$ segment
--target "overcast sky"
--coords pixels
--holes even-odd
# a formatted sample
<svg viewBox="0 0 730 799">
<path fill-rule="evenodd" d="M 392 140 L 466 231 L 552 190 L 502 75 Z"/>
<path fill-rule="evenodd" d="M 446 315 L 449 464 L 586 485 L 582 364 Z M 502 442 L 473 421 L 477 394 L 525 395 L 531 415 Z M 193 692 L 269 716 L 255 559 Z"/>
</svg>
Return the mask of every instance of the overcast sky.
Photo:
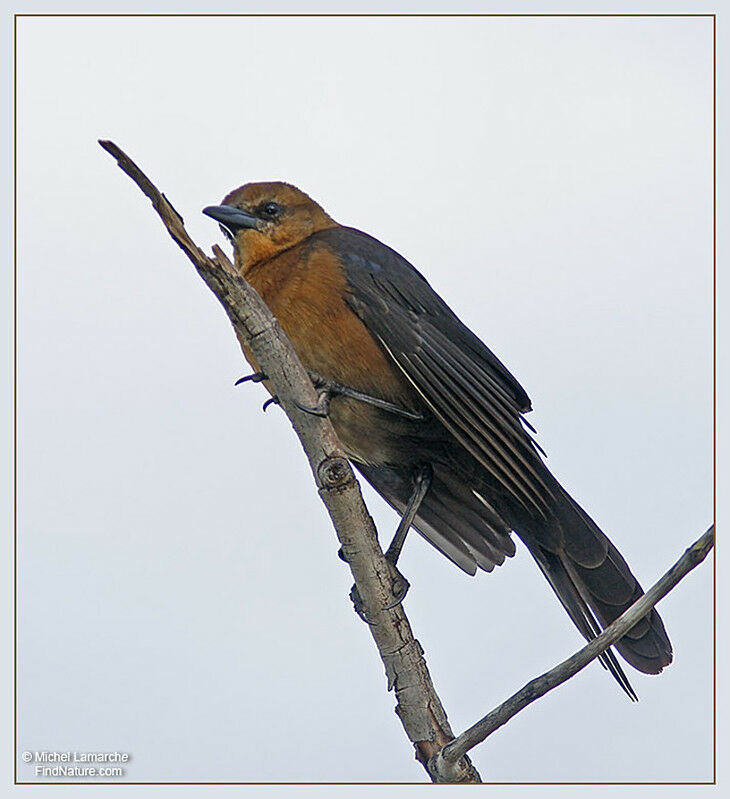
<svg viewBox="0 0 730 799">
<path fill-rule="evenodd" d="M 245 181 L 286 179 L 311 194 L 336 220 L 371 233 L 406 256 L 522 382 L 536 409 L 530 416 L 554 473 L 621 550 L 644 585 L 654 582 L 712 519 L 712 27 L 708 19 L 55 19 L 21 19 L 18 50 L 19 488 L 19 750 L 125 751 L 133 755 L 125 778 L 135 781 L 420 781 L 425 777 L 396 718 L 375 647 L 347 598 L 351 580 L 297 440 L 278 408 L 261 415 L 262 387 L 232 385 L 247 369 L 222 309 L 160 225 L 149 204 L 95 140 L 110 137 L 137 160 L 181 213 L 193 238 L 206 247 L 222 239 L 218 226 L 199 212 Z M 675 663 L 659 677 L 628 674 L 642 701 L 632 705 L 597 663 L 522 714 L 472 754 L 484 778 L 496 781 L 692 781 L 712 779 L 712 567 L 708 560 L 659 606 L 675 649 Z M 582 641 L 523 546 L 501 569 L 470 579 L 415 534 L 407 542 L 400 567 L 413 586 L 404 603 L 456 732 L 579 647 Z M 385 541 L 398 520 L 367 486 L 364 493 Z M 32 766 L 19 762 L 19 779 L 33 779 Z"/>
</svg>

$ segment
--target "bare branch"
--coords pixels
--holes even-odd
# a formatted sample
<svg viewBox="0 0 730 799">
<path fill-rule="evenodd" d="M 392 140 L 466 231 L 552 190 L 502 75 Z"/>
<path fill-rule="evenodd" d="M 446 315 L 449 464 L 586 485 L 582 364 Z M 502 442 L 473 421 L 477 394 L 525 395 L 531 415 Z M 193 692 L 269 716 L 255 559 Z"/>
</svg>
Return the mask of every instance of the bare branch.
<svg viewBox="0 0 730 799">
<path fill-rule="evenodd" d="M 446 714 L 433 686 L 420 645 L 415 639 L 402 606 L 390 607 L 392 573 L 379 545 L 374 524 L 363 502 L 359 486 L 329 420 L 301 412 L 294 401 L 306 406 L 315 404 L 317 396 L 309 377 L 278 323 L 254 289 L 240 276 L 220 249 L 210 259 L 188 236 L 180 216 L 165 197 L 123 151 L 110 141 L 100 141 L 101 146 L 115 158 L 118 163 L 150 200 L 169 233 L 190 259 L 198 272 L 222 304 L 241 343 L 251 350 L 271 383 L 305 450 L 321 497 L 327 508 L 348 561 L 370 622 L 369 627 L 385 667 L 389 690 L 394 688 L 397 702 L 396 711 L 410 740 L 414 743 L 417 757 L 434 781 L 440 779 L 428 771 L 428 761 L 454 738 Z M 467 758 L 454 758 L 450 765 L 448 781 L 479 782 L 480 777 Z"/>
<path fill-rule="evenodd" d="M 453 765 L 471 749 L 483 741 L 497 729 L 534 701 L 572 677 L 619 639 L 641 619 L 694 568 L 702 562 L 714 545 L 714 524 L 682 556 L 649 590 L 598 636 L 576 653 L 547 672 L 529 682 L 519 691 L 447 745 L 430 763 L 430 768 L 442 781 L 447 781 L 452 772 Z"/>
</svg>

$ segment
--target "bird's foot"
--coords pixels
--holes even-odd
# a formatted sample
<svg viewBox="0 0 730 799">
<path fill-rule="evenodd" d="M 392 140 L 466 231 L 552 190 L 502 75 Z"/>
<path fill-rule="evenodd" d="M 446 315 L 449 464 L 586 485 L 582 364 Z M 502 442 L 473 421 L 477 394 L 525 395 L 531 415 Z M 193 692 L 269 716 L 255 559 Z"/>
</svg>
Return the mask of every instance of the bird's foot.
<svg viewBox="0 0 730 799">
<path fill-rule="evenodd" d="M 401 603 L 404 599 L 410 587 L 410 583 L 395 566 L 391 565 L 392 576 L 391 589 L 393 597 L 393 601 L 386 605 L 385 609 L 390 609 Z"/>
<path fill-rule="evenodd" d="M 421 421 L 426 418 L 423 414 L 408 410 L 386 400 L 366 394 L 326 378 L 314 372 L 309 372 L 310 378 L 315 386 L 320 392 L 317 404 L 313 407 L 303 405 L 295 401 L 295 403 L 300 410 L 315 416 L 326 417 L 329 413 L 331 398 L 338 396 L 343 396 L 363 402 L 411 420 Z"/>
<path fill-rule="evenodd" d="M 325 388 L 319 395 L 317 402 L 315 406 L 307 406 L 300 403 L 294 399 L 294 403 L 298 409 L 311 415 L 324 418 L 328 416 L 332 394 L 330 390 Z"/>
<path fill-rule="evenodd" d="M 396 567 L 389 563 L 391 578 L 391 589 L 392 599 L 383 606 L 382 610 L 388 610 L 396 606 L 402 602 L 406 595 L 410 587 L 409 583 Z M 349 595 L 355 611 L 362 620 L 369 624 L 373 623 L 369 618 L 357 586 L 353 585 Z"/>
</svg>

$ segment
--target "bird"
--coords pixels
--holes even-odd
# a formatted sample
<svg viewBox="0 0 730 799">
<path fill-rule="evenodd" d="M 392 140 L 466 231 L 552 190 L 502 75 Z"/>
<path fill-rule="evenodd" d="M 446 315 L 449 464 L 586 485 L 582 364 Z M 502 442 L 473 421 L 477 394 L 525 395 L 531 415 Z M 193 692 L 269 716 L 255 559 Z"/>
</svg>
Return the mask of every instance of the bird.
<svg viewBox="0 0 730 799">
<path fill-rule="evenodd" d="M 330 419 L 348 458 L 371 485 L 402 518 L 385 556 L 394 568 L 394 601 L 401 601 L 408 584 L 395 566 L 411 526 L 461 570 L 473 576 L 479 569 L 489 572 L 517 552 L 513 534 L 523 542 L 578 631 L 590 642 L 644 593 L 620 552 L 550 472 L 526 415 L 533 408 L 528 394 L 500 359 L 464 324 L 415 267 L 394 250 L 361 230 L 338 224 L 318 203 L 292 184 L 276 181 L 247 183 L 227 194 L 220 205 L 206 207 L 202 213 L 215 220 L 232 244 L 236 270 L 256 289 L 285 332 L 319 392 L 317 406 L 301 409 Z M 672 647 L 660 616 L 654 608 L 613 645 L 624 660 L 641 673 L 657 674 L 672 661 Z M 638 698 L 612 648 L 600 660 L 632 700 Z M 243 353 L 255 372 L 237 382 L 261 381 L 273 392 L 246 343 Z"/>
</svg>

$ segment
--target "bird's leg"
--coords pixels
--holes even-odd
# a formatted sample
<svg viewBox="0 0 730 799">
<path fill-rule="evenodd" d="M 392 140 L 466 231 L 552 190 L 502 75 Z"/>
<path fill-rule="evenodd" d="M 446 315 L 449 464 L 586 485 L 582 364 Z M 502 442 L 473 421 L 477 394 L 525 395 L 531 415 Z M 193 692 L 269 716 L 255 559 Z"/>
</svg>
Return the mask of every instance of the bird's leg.
<svg viewBox="0 0 730 799">
<path fill-rule="evenodd" d="M 416 421 L 423 421 L 426 417 L 422 414 L 408 410 L 388 401 L 369 395 L 323 377 L 310 371 L 310 376 L 316 388 L 321 389 L 320 395 L 317 404 L 313 407 L 303 405 L 295 401 L 298 408 L 307 413 L 322 417 L 328 416 L 330 401 L 334 396 L 343 396 L 367 403 L 402 417 Z"/>
<path fill-rule="evenodd" d="M 410 586 L 407 580 L 397 568 L 396 564 L 401 552 L 408 532 L 424 498 L 432 484 L 433 472 L 431 465 L 427 463 L 422 463 L 416 469 L 414 475 L 414 487 L 391 543 L 385 553 L 385 558 L 392 568 L 393 575 L 392 588 L 394 601 L 385 607 L 391 608 L 403 601 Z M 355 610 L 364 621 L 369 622 L 357 587 L 354 584 L 349 594 Z M 344 559 L 341 549 L 338 556 Z"/>
<path fill-rule="evenodd" d="M 414 489 L 409 499 L 393 538 L 385 554 L 386 559 L 395 567 L 403 547 L 408 532 L 424 498 L 431 485 L 433 477 L 433 471 L 430 464 L 424 463 L 417 467 L 414 476 Z"/>
</svg>

